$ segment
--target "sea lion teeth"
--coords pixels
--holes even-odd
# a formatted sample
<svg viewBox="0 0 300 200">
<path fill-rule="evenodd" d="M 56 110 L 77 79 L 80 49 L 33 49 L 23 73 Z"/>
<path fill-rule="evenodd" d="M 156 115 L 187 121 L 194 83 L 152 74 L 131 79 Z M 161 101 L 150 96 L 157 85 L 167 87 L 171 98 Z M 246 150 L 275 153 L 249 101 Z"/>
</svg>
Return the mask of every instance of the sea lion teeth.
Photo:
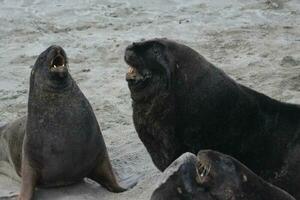
<svg viewBox="0 0 300 200">
<path fill-rule="evenodd" d="M 135 70 L 135 68 L 130 66 L 128 69 L 128 73 L 130 73 L 130 74 L 134 72 Z"/>
<path fill-rule="evenodd" d="M 57 66 L 55 65 L 52 66 L 55 68 L 57 68 Z"/>
<path fill-rule="evenodd" d="M 207 167 L 205 165 L 202 172 L 200 175 L 202 177 L 206 176 L 207 174 Z"/>
<path fill-rule="evenodd" d="M 202 175 L 204 171 L 204 166 L 202 163 L 199 168 L 198 167 L 196 171 L 197 171 L 198 176 L 202 176 Z"/>
</svg>

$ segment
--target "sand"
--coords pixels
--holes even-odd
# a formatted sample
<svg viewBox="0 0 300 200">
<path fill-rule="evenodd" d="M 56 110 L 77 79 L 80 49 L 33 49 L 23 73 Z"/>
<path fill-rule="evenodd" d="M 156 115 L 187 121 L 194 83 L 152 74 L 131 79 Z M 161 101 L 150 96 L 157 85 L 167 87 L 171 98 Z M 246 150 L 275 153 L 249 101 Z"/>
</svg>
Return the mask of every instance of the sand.
<svg viewBox="0 0 300 200">
<path fill-rule="evenodd" d="M 146 150 L 136 134 L 132 121 L 132 110 L 129 92 L 125 79 L 127 67 L 123 60 L 124 48 L 132 42 L 157 37 L 167 37 L 191 46 L 237 81 L 279 100 L 300 104 L 300 0 L 193 0 L 187 1 L 177 0 L 153 1 L 139 0 L 117 1 L 101 0 L 78 1 L 80 0 L 52 1 L 30 0 L 0 0 L 0 126 L 9 122 L 25 114 L 28 95 L 30 68 L 34 63 L 37 55 L 52 44 L 61 45 L 66 51 L 70 59 L 70 69 L 72 75 L 92 105 L 101 127 L 113 166 L 120 180 L 128 178 L 132 180 L 138 177 L 139 181 L 138 185 L 129 191 L 119 194 L 110 193 L 97 184 L 88 180 L 75 186 L 55 189 L 39 189 L 36 193 L 36 199 L 48 200 L 52 199 L 67 200 L 88 199 L 117 200 L 126 199 L 149 200 L 160 174 L 153 164 Z M 19 183 L 4 176 L 0 176 L 0 199 L 17 194 L 19 190 Z"/>
</svg>

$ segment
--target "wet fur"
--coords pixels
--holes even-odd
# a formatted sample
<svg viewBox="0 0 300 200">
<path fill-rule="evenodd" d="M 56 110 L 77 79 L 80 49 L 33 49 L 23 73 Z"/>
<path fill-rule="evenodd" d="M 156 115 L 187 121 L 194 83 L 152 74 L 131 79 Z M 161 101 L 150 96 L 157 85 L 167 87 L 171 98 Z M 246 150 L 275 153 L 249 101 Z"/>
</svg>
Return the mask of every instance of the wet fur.
<svg viewBox="0 0 300 200">
<path fill-rule="evenodd" d="M 151 65 L 161 66 L 162 72 L 154 74 L 154 78 L 158 76 L 160 81 L 151 82 L 144 91 L 137 91 L 130 87 L 132 99 L 134 125 L 139 136 L 150 154 L 155 165 L 162 171 L 184 152 L 191 152 L 196 153 L 202 149 L 213 149 L 233 156 L 245 164 L 257 174 L 292 193 L 299 200 L 300 195 L 298 191 L 300 187 L 300 152 L 299 148 L 300 140 L 300 106 L 277 101 L 236 82 L 192 49 L 184 45 L 165 39 L 155 39 L 130 45 L 126 50 L 125 59 L 128 64 L 151 68 Z M 161 54 L 156 61 L 150 60 L 146 55 L 154 45 L 159 45 Z M 170 73 L 164 72 L 167 67 Z M 167 82 L 171 84 L 166 88 Z M 138 62 L 133 60 L 143 60 Z"/>
</svg>

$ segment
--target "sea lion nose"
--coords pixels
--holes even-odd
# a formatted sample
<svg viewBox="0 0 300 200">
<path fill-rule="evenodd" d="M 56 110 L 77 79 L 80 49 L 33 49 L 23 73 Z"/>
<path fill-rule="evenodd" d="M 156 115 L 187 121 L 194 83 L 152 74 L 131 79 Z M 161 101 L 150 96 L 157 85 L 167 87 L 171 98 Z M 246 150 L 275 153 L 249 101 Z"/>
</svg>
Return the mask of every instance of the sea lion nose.
<svg viewBox="0 0 300 200">
<path fill-rule="evenodd" d="M 134 48 L 138 47 L 140 43 L 136 42 L 134 42 L 125 49 L 127 50 L 134 50 Z"/>
<path fill-rule="evenodd" d="M 127 46 L 126 51 L 132 51 L 134 49 L 135 43 L 131 43 L 133 44 Z"/>
<path fill-rule="evenodd" d="M 125 54 L 125 60 L 127 61 L 131 60 L 129 59 L 132 58 L 134 56 L 134 52 L 132 50 L 128 49 L 126 49 Z"/>
<path fill-rule="evenodd" d="M 63 49 L 61 46 L 57 45 L 53 45 L 52 47 L 53 53 L 54 51 L 56 55 L 62 55 Z"/>
</svg>

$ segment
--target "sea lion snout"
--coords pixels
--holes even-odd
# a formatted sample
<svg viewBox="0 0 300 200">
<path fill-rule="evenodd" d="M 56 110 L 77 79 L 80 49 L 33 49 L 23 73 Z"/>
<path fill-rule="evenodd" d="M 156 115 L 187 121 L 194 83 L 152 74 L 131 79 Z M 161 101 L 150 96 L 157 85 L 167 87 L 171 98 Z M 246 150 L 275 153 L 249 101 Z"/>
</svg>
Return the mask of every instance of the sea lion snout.
<svg viewBox="0 0 300 200">
<path fill-rule="evenodd" d="M 126 80 L 130 85 L 134 85 L 139 83 L 143 81 L 144 79 L 143 75 L 140 74 L 137 69 L 133 67 L 129 67 L 128 72 L 126 74 Z"/>
<path fill-rule="evenodd" d="M 61 67 L 66 65 L 67 59 L 63 49 L 61 47 L 57 47 L 55 46 L 52 51 L 51 53 L 50 60 L 51 58 L 50 67 L 51 67 L 58 68 L 56 67 Z"/>
<path fill-rule="evenodd" d="M 142 73 L 138 72 L 141 71 L 141 66 L 143 66 L 143 65 L 140 61 L 140 59 L 136 52 L 133 50 L 134 46 L 132 45 L 131 45 L 127 47 L 125 51 L 125 55 L 124 57 L 125 61 L 129 66 L 128 70 L 126 74 L 126 81 L 130 83 L 137 83 L 145 78 L 143 73 L 141 72 Z"/>
<path fill-rule="evenodd" d="M 136 68 L 140 68 L 144 66 L 141 53 L 142 53 L 142 49 L 136 47 L 140 46 L 139 43 L 135 43 L 135 42 L 130 45 L 126 47 L 125 52 L 124 59 L 127 64 L 131 66 Z"/>
<path fill-rule="evenodd" d="M 140 75 L 137 70 L 136 68 L 129 66 L 128 70 L 126 74 L 126 79 L 127 81 L 136 80 L 137 77 L 140 76 Z"/>
<path fill-rule="evenodd" d="M 142 42 L 133 42 L 131 45 L 127 46 L 126 50 L 134 50 L 136 47 L 141 46 Z"/>
<path fill-rule="evenodd" d="M 48 51 L 47 56 L 49 63 L 49 64 L 52 68 L 55 64 L 56 67 L 66 65 L 67 61 L 67 57 L 65 52 L 63 48 L 61 46 L 53 45 L 48 48 Z"/>
<path fill-rule="evenodd" d="M 215 160 L 219 159 L 219 156 L 215 151 L 211 150 L 202 150 L 198 152 L 197 157 L 200 160 L 207 162 L 210 160 Z"/>
<path fill-rule="evenodd" d="M 50 47 L 50 50 L 48 58 L 49 60 L 49 66 L 50 72 L 56 75 L 60 78 L 64 78 L 66 77 L 68 73 L 67 62 L 67 57 L 65 52 L 63 48 L 59 46 L 54 45 Z"/>
<path fill-rule="evenodd" d="M 135 67 L 139 66 L 139 61 L 138 61 L 139 59 L 135 51 L 129 46 L 130 47 L 127 47 L 125 51 L 125 55 L 124 58 L 126 63 Z"/>
<path fill-rule="evenodd" d="M 196 182 L 201 185 L 206 186 L 211 182 L 211 177 L 208 175 L 211 173 L 212 167 L 212 163 L 211 156 L 213 153 L 213 151 L 209 150 L 202 150 L 204 151 L 200 151 L 197 155 L 196 171 L 197 173 Z"/>
</svg>

